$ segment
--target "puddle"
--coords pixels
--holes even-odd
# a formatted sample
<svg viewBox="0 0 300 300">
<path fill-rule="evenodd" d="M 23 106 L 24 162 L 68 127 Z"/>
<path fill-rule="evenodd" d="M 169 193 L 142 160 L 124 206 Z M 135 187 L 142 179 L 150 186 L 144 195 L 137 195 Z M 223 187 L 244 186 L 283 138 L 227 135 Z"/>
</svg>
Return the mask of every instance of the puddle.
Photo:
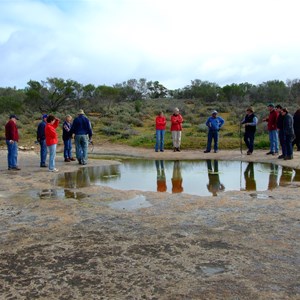
<svg viewBox="0 0 300 300">
<path fill-rule="evenodd" d="M 108 206 L 111 208 L 119 210 L 133 211 L 142 208 L 146 208 L 152 206 L 150 202 L 147 201 L 145 196 L 141 195 L 139 195 L 131 199 L 118 201 L 111 202 Z"/>
<path fill-rule="evenodd" d="M 215 263 L 206 263 L 208 264 L 203 264 L 197 267 L 196 269 L 206 276 L 212 276 L 218 274 L 224 273 L 226 270 L 227 269 L 225 265 L 219 263 L 213 264 Z"/>
<path fill-rule="evenodd" d="M 80 200 L 88 196 L 84 193 L 76 191 L 72 191 L 68 189 L 44 189 L 42 190 L 30 190 L 29 195 L 31 198 L 36 199 L 36 198 L 43 199 L 64 199 L 66 198 L 71 199 L 69 198 Z"/>
<path fill-rule="evenodd" d="M 63 174 L 59 174 L 57 178 L 57 186 L 67 189 L 75 189 L 95 185 L 108 186 L 115 189 L 124 190 L 129 190 L 152 191 L 174 193 L 185 193 L 203 196 L 216 196 L 225 191 L 262 191 L 271 190 L 279 186 L 288 186 L 294 181 L 300 181 L 300 171 L 291 168 L 283 167 L 273 164 L 266 164 L 249 162 L 208 160 L 200 161 L 179 161 L 147 160 L 123 160 L 121 165 L 89 167 L 81 168 L 75 172 L 68 172 Z"/>
</svg>

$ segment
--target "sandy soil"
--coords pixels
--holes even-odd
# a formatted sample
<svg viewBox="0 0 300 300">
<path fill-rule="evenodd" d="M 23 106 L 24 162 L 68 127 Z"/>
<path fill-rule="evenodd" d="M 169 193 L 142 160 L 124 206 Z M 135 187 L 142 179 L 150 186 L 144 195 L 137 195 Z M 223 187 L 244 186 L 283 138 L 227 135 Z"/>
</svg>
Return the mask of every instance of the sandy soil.
<svg viewBox="0 0 300 300">
<path fill-rule="evenodd" d="M 96 186 L 68 189 L 70 197 L 61 197 L 55 193 L 57 175 L 39 167 L 39 157 L 35 151 L 19 151 L 20 171 L 7 171 L 6 150 L 0 150 L 0 174 L 1 178 L 0 197 L 0 299 L 300 299 L 299 190 L 300 184 L 296 181 L 271 191 L 259 192 L 225 192 L 216 197 L 202 197 L 183 194 L 115 190 L 105 187 Z M 152 150 L 132 148 L 107 144 L 93 149 L 93 155 L 142 157 L 149 159 L 193 159 L 214 158 L 218 159 L 269 162 L 278 163 L 300 169 L 300 152 L 295 152 L 295 160 L 283 161 L 259 151 L 250 156 L 241 155 L 239 151 L 222 151 L 205 155 L 202 151 L 189 151 L 156 153 Z M 120 200 L 124 201 L 142 197 L 149 206 L 131 210 L 113 208 L 110 204 Z M 76 162 L 64 163 L 62 157 L 58 154 L 57 163 L 60 173 L 77 170 L 80 166 Z M 120 162 L 103 158 L 99 159 L 90 158 L 87 166 L 115 164 Z"/>
</svg>

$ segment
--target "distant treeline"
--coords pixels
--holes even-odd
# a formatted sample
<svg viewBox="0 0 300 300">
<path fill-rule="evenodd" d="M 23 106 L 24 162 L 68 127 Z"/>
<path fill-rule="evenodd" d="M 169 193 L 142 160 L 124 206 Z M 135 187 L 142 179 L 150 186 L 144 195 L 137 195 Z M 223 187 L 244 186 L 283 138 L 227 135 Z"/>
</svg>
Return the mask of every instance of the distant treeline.
<svg viewBox="0 0 300 300">
<path fill-rule="evenodd" d="M 242 103 L 248 103 L 252 105 L 256 103 L 268 102 L 281 103 L 289 103 L 300 106 L 300 79 L 288 80 L 285 82 L 278 80 L 272 80 L 256 85 L 245 83 L 226 85 L 222 87 L 215 83 L 204 81 L 197 79 L 191 81 L 191 84 L 180 89 L 170 90 L 165 87 L 158 81 L 148 81 L 144 78 L 138 79 L 131 79 L 125 82 L 116 84 L 112 86 L 101 85 L 97 86 L 91 84 L 83 85 L 73 80 L 66 80 L 59 78 L 48 78 L 41 82 L 30 80 L 26 89 L 6 88 L 0 88 L 0 113 L 19 113 L 23 111 L 42 112 L 55 112 L 67 109 L 77 109 L 82 108 L 92 112 L 100 112 L 104 109 L 108 109 L 118 103 L 128 101 L 135 101 L 137 102 L 149 99 L 197 99 L 206 104 L 213 102 L 228 103 L 232 105 L 239 105 Z"/>
</svg>

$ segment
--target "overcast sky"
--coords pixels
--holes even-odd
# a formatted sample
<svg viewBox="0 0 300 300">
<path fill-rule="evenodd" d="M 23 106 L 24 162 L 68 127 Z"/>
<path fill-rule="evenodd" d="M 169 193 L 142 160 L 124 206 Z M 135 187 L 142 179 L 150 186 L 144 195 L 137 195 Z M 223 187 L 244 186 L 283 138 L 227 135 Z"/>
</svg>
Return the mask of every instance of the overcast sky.
<svg viewBox="0 0 300 300">
<path fill-rule="evenodd" d="M 169 89 L 182 88 L 190 84 L 192 80 L 197 79 L 213 82 L 223 86 L 227 84 L 246 82 L 256 84 L 275 79 L 283 80 L 300 78 L 299 0 L 128 0 L 0 0 L 0 87 L 11 87 L 24 88 L 29 80 L 43 81 L 48 77 L 56 77 L 75 80 L 82 84 L 111 85 L 132 79 L 146 78 L 148 82 L 157 80 Z"/>
</svg>

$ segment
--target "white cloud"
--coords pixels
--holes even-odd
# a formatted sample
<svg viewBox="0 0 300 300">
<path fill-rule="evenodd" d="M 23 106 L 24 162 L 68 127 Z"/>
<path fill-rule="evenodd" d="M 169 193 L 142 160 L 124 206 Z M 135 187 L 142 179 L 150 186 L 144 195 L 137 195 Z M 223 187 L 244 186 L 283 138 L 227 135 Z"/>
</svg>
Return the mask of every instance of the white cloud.
<svg viewBox="0 0 300 300">
<path fill-rule="evenodd" d="M 297 0 L 266 0 L 262 1 L 214 0 L 109 0 L 66 0 L 62 1 L 40 0 L 1 0 L 0 5 L 0 86 L 16 86 L 22 89 L 30 79 L 41 81 L 49 77 L 58 77 L 75 80 L 84 84 L 92 83 L 96 85 L 105 84 L 110 85 L 133 78 L 145 78 L 149 80 L 158 80 L 168 88 L 182 88 L 195 78 L 215 82 L 221 85 L 242 82 L 260 83 L 265 80 L 294 78 L 298 78 L 300 45 L 298 37 L 297 11 L 298 5 Z"/>
</svg>

